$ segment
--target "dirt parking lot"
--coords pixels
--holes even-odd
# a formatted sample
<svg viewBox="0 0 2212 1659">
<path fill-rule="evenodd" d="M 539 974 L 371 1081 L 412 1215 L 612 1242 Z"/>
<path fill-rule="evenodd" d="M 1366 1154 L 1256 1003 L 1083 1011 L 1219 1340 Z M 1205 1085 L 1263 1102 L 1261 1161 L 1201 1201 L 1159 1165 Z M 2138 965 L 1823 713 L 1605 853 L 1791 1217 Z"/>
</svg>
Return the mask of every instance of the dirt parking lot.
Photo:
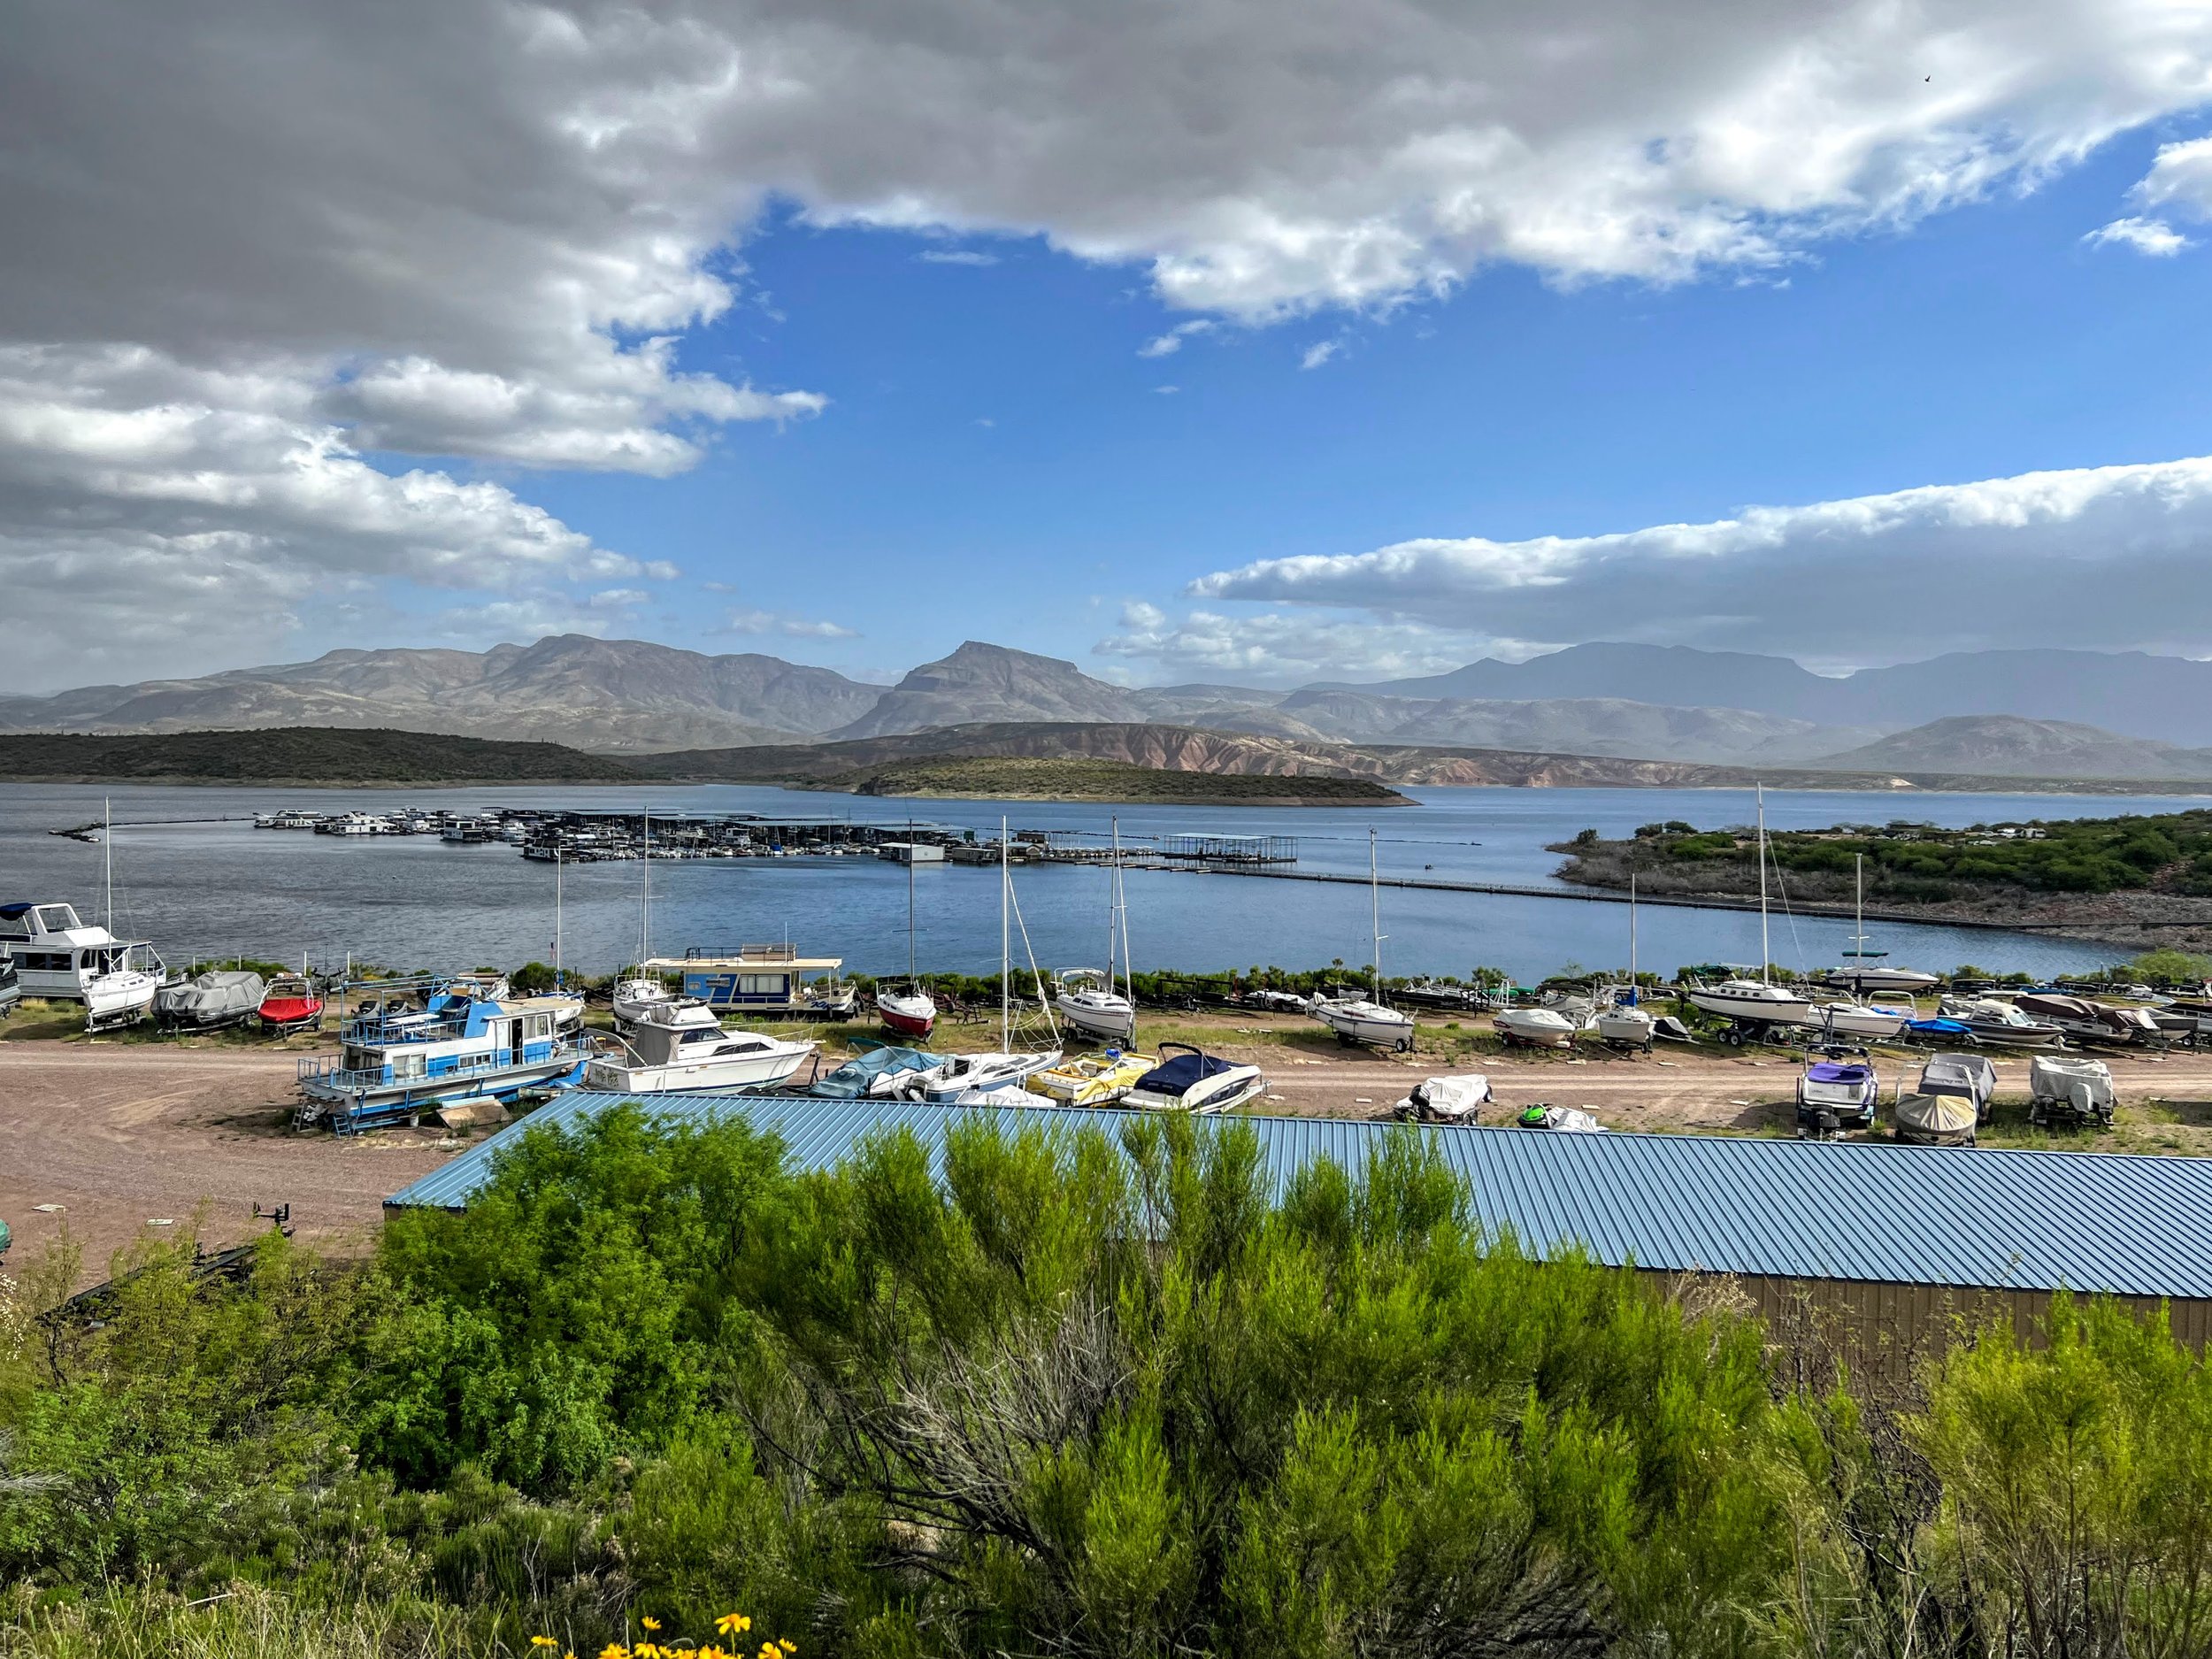
<svg viewBox="0 0 2212 1659">
<path fill-rule="evenodd" d="M 463 1150 L 470 1138 L 436 1128 L 392 1130 L 347 1140 L 288 1127 L 296 1053 L 253 1046 L 80 1040 L 0 1041 L 0 1213 L 16 1231 L 16 1271 L 66 1228 L 85 1248 L 83 1281 L 104 1278 L 111 1256 L 142 1233 L 197 1225 L 209 1245 L 233 1243 L 260 1229 L 253 1209 L 288 1202 L 300 1235 L 337 1248 L 358 1248 L 380 1224 L 382 1198 Z M 1668 1047 L 1650 1056 L 1469 1054 L 1464 1034 L 1424 1028 L 1424 1052 L 1393 1057 L 1340 1048 L 1309 1023 L 1202 1015 L 1140 1032 L 1142 1041 L 1199 1039 L 1210 1052 L 1261 1064 L 1271 1081 L 1264 1110 L 1304 1115 L 1380 1117 L 1422 1077 L 1477 1069 L 1490 1075 L 1499 1106 L 1484 1116 L 1494 1124 L 1532 1102 L 1589 1109 L 1610 1129 L 1701 1133 L 1786 1133 L 1798 1060 L 1786 1049 L 1746 1053 Z M 2181 1051 L 2167 1056 L 2109 1056 L 2124 1108 L 2116 1131 L 2063 1143 L 2108 1150 L 2212 1154 L 2212 1054 Z M 2039 1141 L 2017 1123 L 2028 1071 L 2025 1058 L 1997 1056 L 2000 1109 L 1985 1144 Z M 979 1028 L 947 1033 L 941 1047 L 983 1047 L 991 1034 Z M 1878 1056 L 1884 1083 L 1917 1064 L 1910 1056 Z"/>
</svg>

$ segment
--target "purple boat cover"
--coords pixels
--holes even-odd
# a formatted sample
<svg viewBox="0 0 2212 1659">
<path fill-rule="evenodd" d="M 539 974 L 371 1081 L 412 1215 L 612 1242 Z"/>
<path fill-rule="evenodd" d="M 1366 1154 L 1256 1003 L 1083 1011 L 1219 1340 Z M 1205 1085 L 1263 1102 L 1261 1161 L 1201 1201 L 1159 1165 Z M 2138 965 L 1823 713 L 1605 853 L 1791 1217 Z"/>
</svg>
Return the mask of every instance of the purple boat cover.
<svg viewBox="0 0 2212 1659">
<path fill-rule="evenodd" d="M 1824 1083 L 1855 1083 L 1865 1081 L 1870 1074 L 1868 1068 L 1861 1064 L 1828 1062 L 1816 1062 L 1809 1068 L 1806 1074 L 1809 1080 Z"/>
</svg>

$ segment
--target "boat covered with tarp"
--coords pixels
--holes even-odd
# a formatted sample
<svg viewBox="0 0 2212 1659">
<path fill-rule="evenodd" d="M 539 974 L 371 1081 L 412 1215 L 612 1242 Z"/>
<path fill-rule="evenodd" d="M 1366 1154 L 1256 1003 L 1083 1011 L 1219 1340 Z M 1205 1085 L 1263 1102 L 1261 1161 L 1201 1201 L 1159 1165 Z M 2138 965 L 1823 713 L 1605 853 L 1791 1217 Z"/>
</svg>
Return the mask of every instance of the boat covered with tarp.
<svg viewBox="0 0 2212 1659">
<path fill-rule="evenodd" d="M 266 992 L 266 980 L 255 972 L 216 970 L 166 983 L 157 990 L 154 1007 L 157 1018 L 165 1024 L 206 1029 L 245 1022 L 257 1015 Z"/>
</svg>

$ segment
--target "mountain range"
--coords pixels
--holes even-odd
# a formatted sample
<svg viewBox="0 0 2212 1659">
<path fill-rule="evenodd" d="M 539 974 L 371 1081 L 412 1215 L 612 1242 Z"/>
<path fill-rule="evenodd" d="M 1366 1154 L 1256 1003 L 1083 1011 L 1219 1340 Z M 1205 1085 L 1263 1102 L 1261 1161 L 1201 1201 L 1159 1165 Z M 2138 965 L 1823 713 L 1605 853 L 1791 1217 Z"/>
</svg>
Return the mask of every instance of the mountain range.
<svg viewBox="0 0 2212 1659">
<path fill-rule="evenodd" d="M 1088 676 L 1069 662 L 973 641 L 886 687 L 760 654 L 707 655 L 653 643 L 567 634 L 481 652 L 406 649 L 334 651 L 311 662 L 0 700 L 0 731 L 115 733 L 288 726 L 399 727 L 505 740 L 552 741 L 607 753 L 634 754 L 879 738 L 979 723 L 1163 724 L 1282 741 L 1463 748 L 1724 764 L 2147 779 L 2212 776 L 2212 664 L 2177 657 L 2057 650 L 1957 653 L 1924 662 L 1824 678 L 1786 658 L 1643 645 L 1588 644 L 1513 664 L 1486 658 L 1442 675 L 1362 684 L 1328 682 L 1286 691 L 1211 683 L 1132 689 Z"/>
</svg>

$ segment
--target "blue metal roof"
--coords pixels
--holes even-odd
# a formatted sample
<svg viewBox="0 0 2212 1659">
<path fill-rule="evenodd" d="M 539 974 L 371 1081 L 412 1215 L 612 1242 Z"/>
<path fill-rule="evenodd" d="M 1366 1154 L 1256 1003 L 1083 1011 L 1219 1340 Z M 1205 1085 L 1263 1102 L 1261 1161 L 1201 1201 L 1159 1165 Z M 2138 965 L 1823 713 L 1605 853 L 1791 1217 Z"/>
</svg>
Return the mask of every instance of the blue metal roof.
<svg viewBox="0 0 2212 1659">
<path fill-rule="evenodd" d="M 2078 1290 L 2178 1298 L 2212 1298 L 2212 1159 L 1612 1133 L 1597 1134 L 1476 1127 L 1433 1131 L 1443 1158 L 1467 1185 L 1477 1218 L 1540 1251 L 1578 1241 L 1600 1262 L 1653 1269 L 1976 1287 Z M 644 1103 L 656 1116 L 698 1124 L 740 1117 L 783 1138 L 794 1168 L 833 1168 L 878 1131 L 910 1128 L 941 1167 L 943 1130 L 955 1115 L 976 1110 L 893 1102 L 664 1094 Z M 1204 1133 L 1234 1122 L 1254 1131 L 1279 1190 L 1300 1165 L 1325 1156 L 1356 1172 L 1393 1125 L 1340 1119 L 1245 1116 L 1191 1120 Z M 491 1160 L 530 1129 L 584 1120 L 634 1096 L 572 1092 L 503 1130 L 387 1201 L 392 1205 L 459 1208 L 488 1179 Z M 1114 1130 L 1130 1113 L 1073 1109 L 1000 1108 L 995 1116 L 1010 1131 L 1033 1125 Z"/>
</svg>

